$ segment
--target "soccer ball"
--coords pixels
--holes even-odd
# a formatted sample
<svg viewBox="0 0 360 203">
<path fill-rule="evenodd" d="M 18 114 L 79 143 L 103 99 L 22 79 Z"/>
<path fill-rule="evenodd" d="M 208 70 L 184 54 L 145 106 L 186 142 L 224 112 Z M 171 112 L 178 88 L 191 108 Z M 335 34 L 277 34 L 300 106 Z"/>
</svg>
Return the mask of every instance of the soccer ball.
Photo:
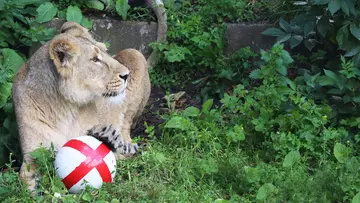
<svg viewBox="0 0 360 203">
<path fill-rule="evenodd" d="M 70 193 L 79 193 L 88 185 L 94 188 L 100 188 L 104 182 L 112 182 L 115 176 L 116 168 L 116 161 L 114 153 L 103 143 L 95 138 L 90 136 L 81 136 L 70 140 L 63 145 L 57 152 L 55 158 L 55 166 L 56 174 L 62 181 Z"/>
</svg>

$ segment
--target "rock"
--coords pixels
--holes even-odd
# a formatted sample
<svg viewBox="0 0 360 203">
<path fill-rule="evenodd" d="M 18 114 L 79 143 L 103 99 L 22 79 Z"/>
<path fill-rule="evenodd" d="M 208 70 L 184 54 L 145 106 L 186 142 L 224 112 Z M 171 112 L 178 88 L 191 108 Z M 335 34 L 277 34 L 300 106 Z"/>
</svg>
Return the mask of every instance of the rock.
<svg viewBox="0 0 360 203">
<path fill-rule="evenodd" d="M 267 36 L 260 34 L 272 25 L 266 24 L 228 24 L 226 35 L 226 43 L 224 51 L 226 54 L 230 54 L 240 49 L 240 48 L 249 46 L 255 50 L 255 51 L 259 51 L 261 49 L 269 49 L 275 42 L 275 38 Z"/>
<path fill-rule="evenodd" d="M 151 48 L 149 47 L 149 43 L 156 41 L 157 23 L 153 22 L 150 23 L 146 22 L 124 21 L 115 20 L 107 17 L 101 18 L 91 17 L 93 23 L 93 27 L 90 31 L 97 41 L 106 42 L 110 44 L 109 52 L 112 56 L 121 50 L 128 48 L 133 48 L 139 50 L 147 57 L 151 52 Z M 249 46 L 258 51 L 260 49 L 267 49 L 271 47 L 275 41 L 274 38 L 262 35 L 261 32 L 271 26 L 268 24 L 229 24 L 226 34 L 226 42 L 224 50 L 225 54 L 230 54 L 243 47 Z M 55 27 L 59 33 L 60 26 L 66 21 L 58 19 L 55 19 L 46 24 L 47 27 Z M 35 43 L 30 49 L 30 56 L 42 45 L 39 43 Z"/>
</svg>

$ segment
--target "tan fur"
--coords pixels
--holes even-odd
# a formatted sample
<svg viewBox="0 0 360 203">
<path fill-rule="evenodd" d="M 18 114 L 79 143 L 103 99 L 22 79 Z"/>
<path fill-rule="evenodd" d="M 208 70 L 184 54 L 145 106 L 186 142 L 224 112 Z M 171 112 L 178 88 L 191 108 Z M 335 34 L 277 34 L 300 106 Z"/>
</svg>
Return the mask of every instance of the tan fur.
<svg viewBox="0 0 360 203">
<path fill-rule="evenodd" d="M 131 142 L 130 131 L 134 118 L 139 116 L 143 110 L 149 97 L 150 91 L 150 84 L 146 60 L 140 52 L 132 49 L 121 51 L 114 59 L 104 52 L 104 47 L 93 39 L 86 29 L 75 23 L 65 23 L 62 28 L 63 32 L 55 37 L 40 48 L 17 73 L 14 79 L 13 92 L 13 102 L 19 129 L 20 143 L 24 158 L 24 162 L 20 171 L 20 176 L 28 185 L 31 190 L 35 187 L 34 171 L 36 167 L 29 153 L 41 146 L 49 147 L 52 142 L 56 150 L 70 139 L 84 134 L 95 125 L 113 125 L 114 129 L 121 130 L 124 141 Z M 126 96 L 120 101 L 121 96 L 114 97 L 114 94 L 118 94 L 125 89 Z M 31 165 L 28 171 L 25 162 Z M 123 79 L 125 75 L 129 75 L 127 81 Z M 96 58 L 101 59 L 99 63 Z M 118 157 L 123 157 L 119 153 Z"/>
</svg>

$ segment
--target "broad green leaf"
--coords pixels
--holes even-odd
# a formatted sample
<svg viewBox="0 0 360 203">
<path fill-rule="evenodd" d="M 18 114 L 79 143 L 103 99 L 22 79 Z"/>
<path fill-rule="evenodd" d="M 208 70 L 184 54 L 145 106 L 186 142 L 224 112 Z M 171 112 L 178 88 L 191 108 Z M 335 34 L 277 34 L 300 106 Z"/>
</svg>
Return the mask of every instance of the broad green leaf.
<svg viewBox="0 0 360 203">
<path fill-rule="evenodd" d="M 329 70 L 324 69 L 324 72 L 326 76 L 332 79 L 340 90 L 344 89 L 343 88 L 343 84 L 341 82 L 339 77 L 333 72 Z"/>
<path fill-rule="evenodd" d="M 161 163 L 165 162 L 166 160 L 166 158 L 164 154 L 160 152 L 157 152 L 155 155 L 156 160 Z"/>
<path fill-rule="evenodd" d="M 93 25 L 93 23 L 89 18 L 83 17 L 81 23 L 81 25 L 89 29 L 91 29 Z"/>
<path fill-rule="evenodd" d="M 347 160 L 350 153 L 350 150 L 344 145 L 340 143 L 336 143 L 334 147 L 333 151 L 335 158 L 339 161 L 337 162 L 343 163 Z"/>
<path fill-rule="evenodd" d="M 9 113 L 7 114 L 13 113 L 14 110 L 13 107 L 12 103 L 6 103 L 5 106 L 1 107 L 3 108 L 4 112 Z"/>
<path fill-rule="evenodd" d="M 344 49 L 344 46 L 345 44 L 348 40 L 349 36 L 349 32 L 348 25 L 346 25 L 344 26 L 338 30 L 336 38 L 337 41 L 340 49 Z"/>
<path fill-rule="evenodd" d="M 3 67 L 8 70 L 10 70 L 14 73 L 18 72 L 17 71 L 21 66 L 24 62 L 22 58 L 13 50 L 12 49 L 4 48 L 3 50 L 2 48 L 3 62 Z"/>
<path fill-rule="evenodd" d="M 229 200 L 221 199 L 217 199 L 213 202 L 216 203 L 229 203 L 230 201 Z"/>
<path fill-rule="evenodd" d="M 58 11 L 57 16 L 62 19 L 66 19 L 66 10 L 60 10 L 62 11 Z"/>
<path fill-rule="evenodd" d="M 346 94 L 343 98 L 343 103 L 346 104 L 350 102 L 351 101 L 351 97 L 350 97 L 347 95 Z"/>
<path fill-rule="evenodd" d="M 291 49 L 292 49 L 296 47 L 303 41 L 303 37 L 299 35 L 294 35 L 296 36 L 292 36 L 289 40 L 289 42 Z"/>
<path fill-rule="evenodd" d="M 266 183 L 262 185 L 259 189 L 257 193 L 256 198 L 258 200 L 266 200 L 267 197 L 276 191 L 276 187 L 272 184 L 270 183 Z"/>
<path fill-rule="evenodd" d="M 331 1 L 329 0 L 315 0 L 314 3 L 316 5 L 320 5 L 327 4 Z"/>
<path fill-rule="evenodd" d="M 300 160 L 301 157 L 299 152 L 297 151 L 292 151 L 288 153 L 285 157 L 283 163 L 283 167 L 291 167 Z"/>
<path fill-rule="evenodd" d="M 291 38 L 291 34 L 285 34 L 287 35 L 278 38 L 277 41 L 278 43 L 282 43 L 287 41 Z"/>
<path fill-rule="evenodd" d="M 260 174 L 258 169 L 256 168 L 246 166 L 244 167 L 245 175 L 245 176 L 248 182 L 251 183 L 258 182 L 260 179 Z"/>
<path fill-rule="evenodd" d="M 175 45 L 172 46 L 171 45 L 169 50 L 164 52 L 165 57 L 168 61 L 172 63 L 175 62 L 179 62 L 185 59 L 185 55 L 189 55 L 193 54 L 185 47 L 182 47 Z"/>
<path fill-rule="evenodd" d="M 200 110 L 197 108 L 192 106 L 187 108 L 183 111 L 183 115 L 186 117 L 196 117 L 200 114 Z"/>
<path fill-rule="evenodd" d="M 48 2 L 42 4 L 37 8 L 36 12 L 37 11 L 36 21 L 40 23 L 48 22 L 48 21 L 52 20 L 57 13 L 58 9 L 52 3 Z"/>
<path fill-rule="evenodd" d="M 344 94 L 344 92 L 338 89 L 334 88 L 330 89 L 327 93 L 327 94 L 340 95 Z"/>
<path fill-rule="evenodd" d="M 318 81 L 321 86 L 324 86 L 335 85 L 336 83 L 333 79 L 327 76 L 320 76 Z"/>
<path fill-rule="evenodd" d="M 329 21 L 329 17 L 328 17 L 324 15 L 323 15 L 320 20 L 319 20 L 317 24 L 317 28 L 319 33 L 322 37 L 325 37 L 329 30 L 330 30 L 331 26 Z"/>
<path fill-rule="evenodd" d="M 356 47 L 352 49 L 347 51 L 344 55 L 346 57 L 351 57 L 359 53 L 360 51 L 360 47 Z"/>
<path fill-rule="evenodd" d="M 308 39 L 304 41 L 305 46 L 307 47 L 310 52 L 315 46 L 316 46 L 317 42 L 315 39 Z"/>
<path fill-rule="evenodd" d="M 69 21 L 75 22 L 81 24 L 83 16 L 81 11 L 79 7 L 75 6 L 69 6 L 67 10 L 66 16 L 66 20 Z"/>
<path fill-rule="evenodd" d="M 261 74 L 261 70 L 260 69 L 256 69 L 252 71 L 251 72 L 249 75 L 250 78 L 253 79 L 260 79 Z"/>
<path fill-rule="evenodd" d="M 92 200 L 92 196 L 89 192 L 85 192 L 81 197 L 81 199 L 85 201 L 86 202 L 90 202 Z"/>
<path fill-rule="evenodd" d="M 353 101 L 356 103 L 360 103 L 360 96 L 356 96 L 352 98 L 352 102 Z"/>
<path fill-rule="evenodd" d="M 287 75 L 287 67 L 281 64 L 277 64 L 276 68 L 275 68 L 277 72 L 284 76 Z"/>
<path fill-rule="evenodd" d="M 234 128 L 229 130 L 226 134 L 227 137 L 231 139 L 231 141 L 237 142 L 245 140 L 245 135 L 243 127 L 238 125 L 235 125 Z"/>
<path fill-rule="evenodd" d="M 283 64 L 286 65 L 288 65 L 292 63 L 293 62 L 294 62 L 293 58 L 291 57 L 290 53 L 285 50 L 282 50 L 281 53 L 282 56 L 281 57 L 282 61 L 283 59 Z"/>
<path fill-rule="evenodd" d="M 296 90 L 296 83 L 288 78 L 286 78 L 286 84 L 289 85 L 292 90 Z"/>
<path fill-rule="evenodd" d="M 356 15 L 358 15 L 356 13 L 355 4 L 354 0 L 344 0 L 346 3 L 349 9 L 351 14 Z"/>
<path fill-rule="evenodd" d="M 3 83 L 10 81 L 12 78 L 12 77 L 14 74 L 7 70 L 2 68 L 1 64 L 0 66 L 0 84 Z"/>
<path fill-rule="evenodd" d="M 7 159 L 8 159 L 7 155 L 7 151 L 8 149 L 4 146 L 6 145 L 0 145 L 0 163 L 1 165 L 5 165 L 7 162 L 8 164 Z M 0 189 L 0 194 L 1 196 L 11 193 L 12 189 L 11 191 L 10 188 L 2 187 Z"/>
<path fill-rule="evenodd" d="M 360 67 L 360 50 L 359 53 L 355 55 L 352 59 L 354 63 L 355 67 Z M 359 69 L 356 69 L 356 72 L 359 72 Z M 360 76 L 360 74 L 358 74 L 356 75 Z"/>
<path fill-rule="evenodd" d="M 358 192 L 353 198 L 351 202 L 352 203 L 360 203 L 360 192 Z"/>
<path fill-rule="evenodd" d="M 288 22 L 286 21 L 282 18 L 280 18 L 280 22 L 279 23 L 280 27 L 288 33 L 292 32 L 291 31 L 291 28 Z"/>
<path fill-rule="evenodd" d="M 5 0 L 0 0 L 0 11 L 6 10 L 5 9 Z"/>
<path fill-rule="evenodd" d="M 360 40 L 360 27 L 354 23 L 351 23 L 350 26 L 350 30 L 351 34 L 359 40 Z"/>
<path fill-rule="evenodd" d="M 284 33 L 281 29 L 275 28 L 269 28 L 262 32 L 263 35 L 272 36 L 278 37 L 281 36 L 285 35 L 285 31 Z"/>
<path fill-rule="evenodd" d="M 206 113 L 209 112 L 213 104 L 213 99 L 210 99 L 206 101 L 202 106 L 202 112 Z"/>
<path fill-rule="evenodd" d="M 167 122 L 164 127 L 167 128 L 176 129 L 185 130 L 190 129 L 191 125 L 190 121 L 187 119 L 183 117 L 178 116 L 174 116 L 168 121 Z"/>
<path fill-rule="evenodd" d="M 3 83 L 1 84 L 0 85 L 0 108 L 2 108 L 6 103 L 11 94 L 12 83 Z"/>
<path fill-rule="evenodd" d="M 118 14 L 119 15 L 124 19 L 122 20 L 126 20 L 128 11 L 130 8 L 129 3 L 128 5 L 128 0 L 116 0 L 116 10 Z"/>
<path fill-rule="evenodd" d="M 314 21 L 310 21 L 306 23 L 304 27 L 304 36 L 306 36 L 314 30 L 315 26 L 315 22 Z"/>
<path fill-rule="evenodd" d="M 9 117 L 8 117 L 4 120 L 3 125 L 6 129 L 10 130 L 11 125 L 11 121 L 10 121 Z"/>
<path fill-rule="evenodd" d="M 324 69 L 324 71 L 325 75 L 337 82 L 339 82 L 339 79 L 337 75 L 333 72 L 329 70 Z"/>
<path fill-rule="evenodd" d="M 344 0 L 340 0 L 341 4 L 340 6 L 343 12 L 348 15 L 350 14 L 350 10 L 348 5 L 346 1 Z"/>
<path fill-rule="evenodd" d="M 18 1 L 14 1 L 18 4 L 16 5 L 26 6 L 31 4 L 38 5 L 42 3 L 43 2 L 47 2 L 50 0 L 16 0 Z"/>
<path fill-rule="evenodd" d="M 224 78 L 230 80 L 232 80 L 232 77 L 234 73 L 233 72 L 231 69 L 221 69 L 219 74 L 218 75 L 219 78 Z"/>
<path fill-rule="evenodd" d="M 332 15 L 334 15 L 341 7 L 341 1 L 344 1 L 342 0 L 331 0 L 329 4 L 328 5 L 329 10 Z"/>
<path fill-rule="evenodd" d="M 86 1 L 86 5 L 87 7 L 99 10 L 104 10 L 104 4 L 101 2 L 97 0 L 89 0 L 91 1 Z"/>
</svg>

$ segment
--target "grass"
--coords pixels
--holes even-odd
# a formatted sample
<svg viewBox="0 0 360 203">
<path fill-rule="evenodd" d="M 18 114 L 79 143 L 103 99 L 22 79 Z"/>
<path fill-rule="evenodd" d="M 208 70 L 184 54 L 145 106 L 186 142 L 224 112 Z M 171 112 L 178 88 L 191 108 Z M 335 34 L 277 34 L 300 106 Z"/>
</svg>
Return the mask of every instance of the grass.
<svg viewBox="0 0 360 203">
<path fill-rule="evenodd" d="M 174 111 L 169 114 L 162 115 L 166 122 L 158 126 L 162 132 L 162 137 L 156 137 L 153 126 L 148 126 L 146 130 L 150 137 L 147 148 L 137 157 L 123 161 L 118 161 L 116 178 L 113 183 L 103 185 L 102 189 L 94 189 L 88 188 L 80 194 L 69 194 L 59 179 L 54 176 L 53 160 L 55 155 L 53 150 L 40 149 L 34 152 L 33 156 L 37 158 L 40 173 L 42 174 L 38 192 L 43 194 L 32 197 L 20 181 L 17 173 L 12 169 L 0 174 L 0 202 L 7 202 L 81 202 L 265 202 L 323 202 L 347 200 L 356 194 L 350 192 L 345 192 L 344 188 L 353 185 L 356 180 L 354 169 L 360 165 L 353 157 L 346 165 L 338 163 L 331 154 L 321 163 L 313 164 L 310 160 L 312 156 L 303 154 L 296 160 L 286 158 L 281 152 L 274 153 L 272 145 L 277 146 L 276 142 L 269 139 L 255 142 L 251 136 L 257 137 L 256 133 L 241 135 L 241 128 L 233 126 L 233 121 L 241 119 L 241 114 L 230 114 L 231 107 L 211 108 L 214 104 L 209 100 L 203 104 L 202 108 L 189 107 L 182 112 Z M 349 170 L 350 165 L 353 169 Z"/>
</svg>

